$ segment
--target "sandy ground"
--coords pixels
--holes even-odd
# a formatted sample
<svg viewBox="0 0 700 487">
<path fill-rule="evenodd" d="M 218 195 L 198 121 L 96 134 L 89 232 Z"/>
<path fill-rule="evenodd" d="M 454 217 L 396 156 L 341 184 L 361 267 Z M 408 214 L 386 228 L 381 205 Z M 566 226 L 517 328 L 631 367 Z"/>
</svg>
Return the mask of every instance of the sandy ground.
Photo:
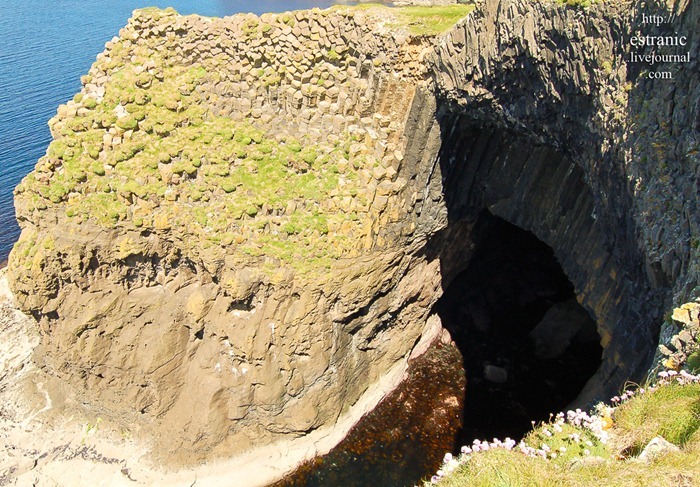
<svg viewBox="0 0 700 487">
<path fill-rule="evenodd" d="M 400 362 L 378 383 L 372 386 L 356 405 L 333 428 L 320 429 L 305 437 L 258 449 L 229 459 L 178 471 L 158 467 L 149 463 L 149 445 L 130 437 L 102 420 L 98 412 L 83 404 L 70 389 L 38 368 L 32 359 L 34 353 L 40 353 L 39 338 L 34 321 L 16 309 L 5 275 L 6 269 L 0 271 L 0 486 L 169 486 L 225 486 L 248 487 L 265 486 L 281 478 L 302 462 L 320 454 L 325 454 L 345 437 L 350 428 L 400 382 L 406 371 L 406 362 Z M 423 350 L 439 335 L 440 325 L 429 321 L 422 342 L 414 352 Z"/>
</svg>

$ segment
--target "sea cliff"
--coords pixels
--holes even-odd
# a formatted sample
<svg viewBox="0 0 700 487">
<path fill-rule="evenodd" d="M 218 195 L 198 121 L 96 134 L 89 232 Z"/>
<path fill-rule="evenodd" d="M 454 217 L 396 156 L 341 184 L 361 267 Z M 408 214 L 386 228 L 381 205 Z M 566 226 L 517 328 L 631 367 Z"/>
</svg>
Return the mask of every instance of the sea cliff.
<svg viewBox="0 0 700 487">
<path fill-rule="evenodd" d="M 445 336 L 432 306 L 473 256 L 477 219 L 486 211 L 530 232 L 550 246 L 575 289 L 576 298 L 596 322 L 603 351 L 602 365 L 578 398 L 582 404 L 612 395 L 625 381 L 642 379 L 652 362 L 666 310 L 697 295 L 698 263 L 697 171 L 699 119 L 697 5 L 681 2 L 669 7 L 633 2 L 579 6 L 523 0 L 477 1 L 476 10 L 443 35 L 405 11 L 370 7 L 211 19 L 152 9 L 137 11 L 83 79 L 84 89 L 49 122 L 54 140 L 35 169 L 16 190 L 16 206 L 22 234 L 9 259 L 8 281 L 20 308 L 37 320 L 42 342 L 33 360 L 106 419 L 128 425 L 129 433 L 148 439 L 161 462 L 190 465 L 313 436 L 354 420 L 400 381 L 408 360 Z M 670 24 L 652 27 L 686 34 L 692 56 L 688 63 L 656 67 L 673 73 L 673 80 L 650 78 L 646 67 L 629 62 L 631 35 L 653 29 L 641 17 L 659 11 L 675 13 Z M 661 338 L 674 334 L 669 318 Z M 310 447 L 299 458 L 317 453 Z"/>
</svg>

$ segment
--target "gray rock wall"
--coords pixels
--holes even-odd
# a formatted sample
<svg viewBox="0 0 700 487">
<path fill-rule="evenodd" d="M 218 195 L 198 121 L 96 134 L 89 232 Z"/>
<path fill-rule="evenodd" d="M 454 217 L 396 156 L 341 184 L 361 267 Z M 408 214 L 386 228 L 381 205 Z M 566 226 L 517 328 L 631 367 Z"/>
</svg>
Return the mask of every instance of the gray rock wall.
<svg viewBox="0 0 700 487">
<path fill-rule="evenodd" d="M 436 82 L 443 144 L 439 155 L 449 220 L 457 220 L 482 207 L 536 234 L 552 247 L 576 288 L 578 298 L 596 318 L 604 347 L 604 365 L 581 397 L 588 400 L 603 390 L 612 392 L 628 378 L 641 378 L 650 361 L 663 312 L 672 299 L 680 303 L 697 292 L 697 241 L 698 99 L 698 7 L 682 1 L 672 10 L 651 4 L 643 9 L 638 2 L 596 4 L 587 10 L 546 2 L 507 0 L 479 3 L 476 12 L 451 31 L 429 58 Z M 674 73 L 674 80 L 649 80 L 647 71 L 629 61 L 631 35 L 657 32 L 642 21 L 642 13 L 677 14 L 672 23 L 657 30 L 687 35 L 691 62 L 657 67 Z"/>
</svg>

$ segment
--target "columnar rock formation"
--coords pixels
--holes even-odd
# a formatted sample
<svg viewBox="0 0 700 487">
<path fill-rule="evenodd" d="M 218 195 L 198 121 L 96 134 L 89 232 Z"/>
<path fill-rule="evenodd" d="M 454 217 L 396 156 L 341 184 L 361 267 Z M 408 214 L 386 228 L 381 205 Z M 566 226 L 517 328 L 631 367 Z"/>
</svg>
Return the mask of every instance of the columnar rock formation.
<svg viewBox="0 0 700 487">
<path fill-rule="evenodd" d="M 24 232 L 12 255 L 10 270 L 13 290 L 22 306 L 37 318 L 43 334 L 41 364 L 135 426 L 151 432 L 163 457 L 185 463 L 236 453 L 332 425 L 391 369 L 399 370 L 426 329 L 435 339 L 436 329 L 425 325 L 432 304 L 439 296 L 439 264 L 422 253 L 424 232 L 418 232 L 412 206 L 417 203 L 415 183 L 407 181 L 417 167 L 403 164 L 403 130 L 406 110 L 427 72 L 419 57 L 426 40 L 382 25 L 395 19 L 382 9 L 377 13 L 362 10 L 314 11 L 259 17 L 245 15 L 213 20 L 156 10 L 139 10 L 83 79 L 85 89 L 50 122 L 55 140 L 34 171 L 17 190 L 17 213 Z"/>
<path fill-rule="evenodd" d="M 651 358 L 663 312 L 672 296 L 680 302 L 697 294 L 698 274 L 698 188 L 694 182 L 698 169 L 698 118 L 700 114 L 700 93 L 698 89 L 698 6 L 678 1 L 674 7 L 628 2 L 612 5 L 597 4 L 585 10 L 534 2 L 485 2 L 476 13 L 449 33 L 430 58 L 442 104 L 437 118 L 442 129 L 440 163 L 450 220 L 460 220 L 482 207 L 531 232 L 550 245 L 576 289 L 578 299 L 597 320 L 604 350 L 604 364 L 581 397 L 586 400 L 614 390 L 628 378 L 640 379 Z M 630 62 L 630 52 L 674 54 L 679 49 L 637 48 L 629 40 L 636 35 L 684 35 L 691 58 L 687 63 L 646 66 Z M 643 17 L 655 14 L 674 21 L 655 30 Z M 673 79 L 654 79 L 649 73 L 671 72 Z"/>
<path fill-rule="evenodd" d="M 15 194 L 22 235 L 10 258 L 10 284 L 21 306 L 37 318 L 42 334 L 41 364 L 107 410 L 158 438 L 157 446 L 171 461 L 194 462 L 308 434 L 342 419 L 369 389 L 437 335 L 431 308 L 443 290 L 468 263 L 473 245 L 469 232 L 484 209 L 530 231 L 553 248 L 580 301 L 597 321 L 604 351 L 604 364 L 580 397 L 585 403 L 642 376 L 651 359 L 663 309 L 694 294 L 698 279 L 697 155 L 700 124 L 698 5 L 680 2 L 673 7 L 597 4 L 588 9 L 528 0 L 478 1 L 477 11 L 437 41 L 407 32 L 388 11 L 362 9 L 209 19 L 153 10 L 140 11 L 96 61 L 81 93 L 52 120 L 53 145 Z M 686 35 L 692 60 L 672 67 L 674 81 L 649 79 L 641 67 L 628 62 L 630 35 L 651 28 L 640 24 L 640 14 L 660 11 L 677 15 L 666 28 Z"/>
</svg>

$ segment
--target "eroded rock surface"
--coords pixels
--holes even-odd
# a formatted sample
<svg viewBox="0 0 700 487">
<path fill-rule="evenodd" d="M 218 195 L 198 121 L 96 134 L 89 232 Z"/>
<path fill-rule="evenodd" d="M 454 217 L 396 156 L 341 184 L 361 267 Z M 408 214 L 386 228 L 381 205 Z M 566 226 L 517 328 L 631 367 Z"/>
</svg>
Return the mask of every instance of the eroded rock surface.
<svg viewBox="0 0 700 487">
<path fill-rule="evenodd" d="M 417 188 L 408 179 L 417 166 L 404 164 L 406 113 L 417 91 L 424 90 L 426 67 L 418 61 L 429 39 L 383 26 L 396 19 L 386 10 L 339 10 L 257 16 L 243 15 L 214 20 L 156 10 L 137 11 L 118 39 L 109 42 L 84 80 L 84 89 L 50 121 L 54 140 L 36 169 L 17 190 L 17 213 L 24 232 L 12 254 L 9 272 L 18 303 L 38 319 L 43 344 L 36 359 L 44 369 L 86 393 L 85 398 L 151 440 L 161 459 L 188 464 L 247 451 L 287 438 L 300 437 L 340 422 L 396 366 L 402 366 L 425 330 L 430 307 L 439 294 L 439 264 L 422 253 L 426 223 L 413 210 Z"/>
<path fill-rule="evenodd" d="M 575 290 L 577 299 L 595 320 L 604 350 L 602 366 L 581 395 L 582 402 L 611 395 L 625 380 L 641 378 L 651 361 L 663 309 L 695 294 L 698 277 L 698 138 L 700 114 L 698 4 L 600 3 L 586 10 L 557 3 L 504 0 L 477 2 L 477 11 L 437 41 L 410 32 L 386 10 L 338 10 L 209 19 L 156 10 L 138 11 L 91 68 L 80 95 L 59 110 L 51 125 L 55 141 L 15 194 L 22 235 L 10 257 L 9 279 L 19 305 L 39 321 L 42 351 L 34 356 L 45 372 L 69 385 L 96 407 L 148 439 L 163 459 L 187 464 L 313 435 L 344 420 L 392 370 L 394 385 L 417 342 L 423 347 L 438 335 L 439 325 L 427 319 L 442 290 L 468 265 L 474 246 L 472 228 L 484 210 L 535 234 L 551 247 Z M 671 29 L 687 34 L 692 61 L 674 67 L 674 81 L 649 79 L 642 67 L 628 63 L 630 35 L 642 29 L 641 12 L 676 13 Z"/>
<path fill-rule="evenodd" d="M 636 49 L 629 43 L 632 36 L 676 33 L 687 38 L 689 53 L 698 53 L 698 4 L 690 2 L 635 2 L 597 3 L 584 10 L 555 3 L 516 1 L 481 2 L 475 13 L 450 32 L 429 59 L 439 92 L 438 125 L 442 133 L 440 163 L 450 221 L 473 219 L 474 210 L 484 209 L 536 235 L 552 249 L 575 288 L 577 298 L 596 321 L 604 350 L 603 365 L 581 396 L 582 402 L 613 394 L 625 379 L 641 380 L 651 362 L 664 310 L 698 295 L 698 263 L 698 189 L 694 181 L 699 166 L 697 118 L 700 114 L 700 92 L 698 88 L 698 55 L 691 55 L 690 62 L 650 66 L 630 61 L 631 50 L 637 55 L 651 52 L 651 47 Z M 656 27 L 643 23 L 643 14 L 673 14 L 673 22 Z M 650 79 L 649 72 L 670 72 L 674 79 Z"/>
</svg>

